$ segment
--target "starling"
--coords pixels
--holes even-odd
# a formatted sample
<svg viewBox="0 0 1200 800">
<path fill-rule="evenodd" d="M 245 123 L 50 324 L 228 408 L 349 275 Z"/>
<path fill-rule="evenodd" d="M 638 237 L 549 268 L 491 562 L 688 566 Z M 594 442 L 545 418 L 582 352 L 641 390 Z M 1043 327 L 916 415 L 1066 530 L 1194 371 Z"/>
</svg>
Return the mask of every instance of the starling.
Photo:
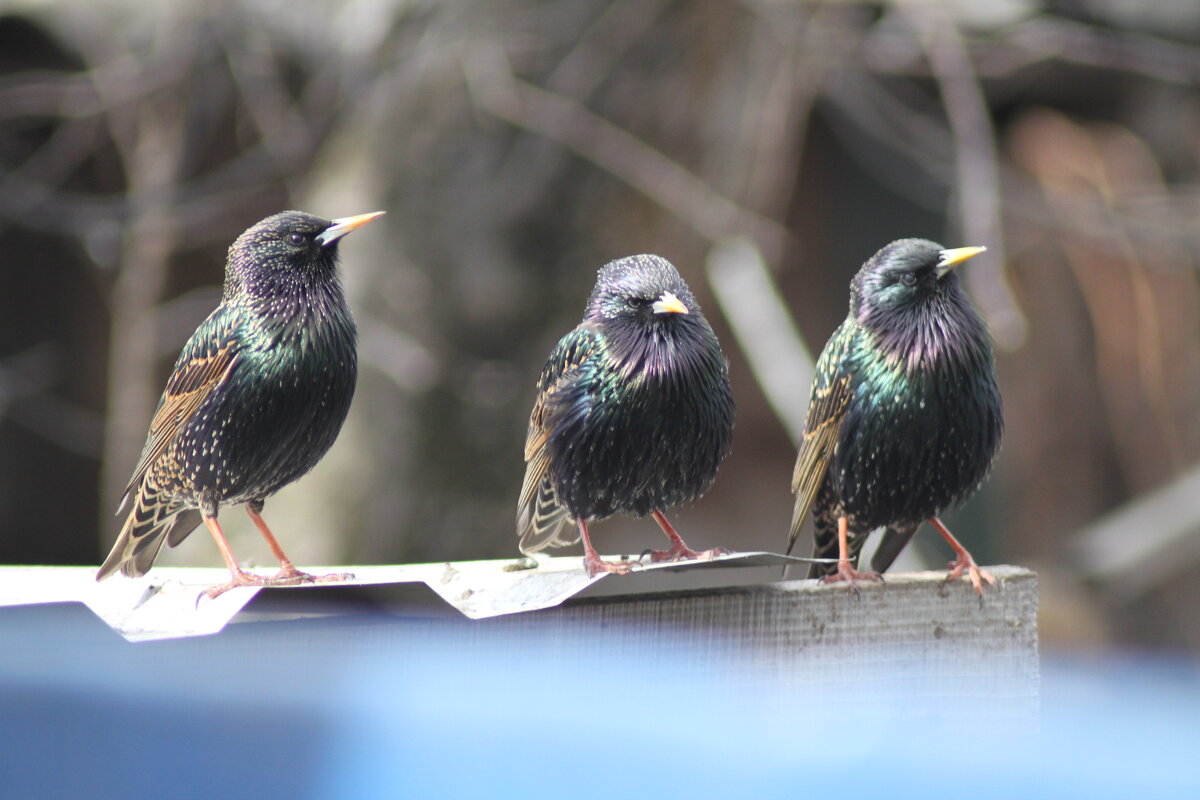
<svg viewBox="0 0 1200 800">
<path fill-rule="evenodd" d="M 290 585 L 344 576 L 313 576 L 295 569 L 260 515 L 266 498 L 311 470 L 335 441 L 351 404 L 357 376 L 356 329 L 336 272 L 339 238 L 380 216 L 382 212 L 331 220 L 296 211 L 285 211 L 262 220 L 240 235 L 229 249 L 222 301 L 190 338 L 175 364 L 150 425 L 145 445 L 117 513 L 132 499 L 134 503 L 111 552 L 96 575 L 99 581 L 118 571 L 133 578 L 147 573 L 164 542 L 175 547 L 203 520 L 213 536 L 231 575 L 231 580 L 206 592 L 211 598 L 237 585 Z M 281 565 L 278 574 L 267 578 L 241 570 L 216 519 L 221 505 L 242 503 Z"/>
<path fill-rule="evenodd" d="M 994 582 L 937 518 L 945 508 L 963 502 L 983 483 L 999 447 L 1003 424 L 989 332 L 959 284 L 954 268 L 986 249 L 980 246 L 948 249 L 927 240 L 905 239 L 890 243 L 869 259 L 852 280 L 849 315 L 828 341 L 818 361 L 805 428 L 791 484 L 796 497 L 788 545 L 789 554 L 811 507 L 814 521 L 815 558 L 838 558 L 836 563 L 813 563 L 809 577 L 848 581 L 853 590 L 854 579 L 879 579 L 923 521 L 930 521 L 957 554 L 947 581 L 967 572 L 977 592 L 982 593 L 982 581 Z M 857 571 L 858 555 L 870 531 L 886 525 L 884 538 L 872 561 L 873 572 Z"/>
<path fill-rule="evenodd" d="M 714 557 L 720 549 L 698 552 L 689 548 L 663 515 L 664 508 L 700 497 L 714 481 L 718 468 L 730 449 L 734 409 L 727 364 L 716 337 L 683 279 L 671 263 L 655 255 L 637 255 L 610 262 L 600 269 L 581 323 L 558 342 L 541 373 L 525 446 L 527 467 L 518 504 L 517 529 L 523 554 L 568 545 L 582 538 L 588 575 L 600 572 L 629 573 L 631 561 L 603 562 L 590 542 L 587 523 L 619 512 L 654 517 L 672 544 L 668 550 L 650 552 L 653 562 Z"/>
</svg>

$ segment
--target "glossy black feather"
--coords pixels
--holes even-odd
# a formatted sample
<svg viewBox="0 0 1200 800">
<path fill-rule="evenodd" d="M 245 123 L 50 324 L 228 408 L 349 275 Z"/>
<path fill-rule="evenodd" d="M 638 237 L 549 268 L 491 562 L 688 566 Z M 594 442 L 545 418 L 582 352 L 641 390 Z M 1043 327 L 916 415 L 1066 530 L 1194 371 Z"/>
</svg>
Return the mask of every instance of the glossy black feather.
<svg viewBox="0 0 1200 800">
<path fill-rule="evenodd" d="M 854 563 L 868 534 L 879 526 L 889 527 L 871 567 L 883 572 L 923 522 L 971 496 L 986 476 L 1000 445 L 1003 423 L 990 334 L 960 286 L 956 273 L 937 269 L 943 247 L 927 240 L 907 239 L 891 243 L 866 262 L 852 281 L 850 311 L 819 357 L 808 416 L 793 478 L 796 500 L 789 540 L 789 552 L 810 509 L 814 520 L 814 558 L 838 558 L 837 518 L 847 516 L 850 557 Z M 836 573 L 836 564 L 813 564 L 810 577 Z"/>
<path fill-rule="evenodd" d="M 518 529 L 523 553 L 577 542 L 579 533 L 567 523 L 577 519 L 602 519 L 619 512 L 640 516 L 700 497 L 709 487 L 730 448 L 734 409 L 726 362 L 715 335 L 681 276 L 669 262 L 654 255 L 640 255 L 613 261 L 601 269 L 582 321 L 556 345 L 540 377 L 526 444 L 527 469 L 518 507 Z M 685 306 L 688 313 L 655 313 L 652 305 L 669 292 Z"/>
<path fill-rule="evenodd" d="M 244 232 L 229 249 L 222 301 L 186 343 L 169 377 L 122 505 L 132 498 L 134 505 L 113 549 L 98 573 L 98 580 L 118 570 L 134 577 L 146 573 L 165 540 L 173 547 L 200 522 L 197 514 L 178 515 L 196 509 L 215 516 L 218 506 L 262 500 L 311 470 L 334 442 L 347 414 L 357 381 L 356 330 L 337 275 L 337 242 L 323 242 L 321 236 L 334 222 L 301 212 L 289 211 L 269 217 Z"/>
</svg>

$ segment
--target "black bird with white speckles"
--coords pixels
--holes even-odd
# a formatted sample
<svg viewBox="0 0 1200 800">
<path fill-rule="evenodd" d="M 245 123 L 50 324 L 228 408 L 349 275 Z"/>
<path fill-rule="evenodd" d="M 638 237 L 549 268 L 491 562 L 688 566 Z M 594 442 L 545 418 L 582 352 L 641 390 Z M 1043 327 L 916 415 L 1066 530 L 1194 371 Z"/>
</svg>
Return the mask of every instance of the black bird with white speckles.
<svg viewBox="0 0 1200 800">
<path fill-rule="evenodd" d="M 266 498 L 312 469 L 335 441 L 350 407 L 357 376 L 356 329 L 336 272 L 340 238 L 381 215 L 381 211 L 332 221 L 297 211 L 286 211 L 264 219 L 244 232 L 229 249 L 222 302 L 192 335 L 175 364 L 150 425 L 148 437 L 121 504 L 134 503 L 112 550 L 96 575 L 99 581 L 119 570 L 125 576 L 141 576 L 149 570 L 164 542 L 173 547 L 185 538 L 202 519 L 214 537 L 232 577 L 230 582 L 208 590 L 211 597 L 238 585 L 290 585 L 345 576 L 312 576 L 294 568 L 260 515 Z M 235 561 L 217 520 L 220 505 L 243 504 L 281 565 L 278 574 L 268 577 L 246 573 Z"/>
<path fill-rule="evenodd" d="M 980 594 L 983 581 L 993 582 L 937 518 L 943 510 L 970 497 L 986 477 L 1000 444 L 1003 424 L 990 335 L 959 283 L 954 268 L 986 249 L 979 246 L 948 250 L 928 240 L 906 239 L 890 243 L 866 261 L 851 283 L 850 314 L 828 341 L 818 361 L 805 428 L 791 484 L 796 497 L 788 547 L 789 554 L 810 508 L 814 519 L 814 558 L 839 558 L 836 563 L 814 563 L 809 576 L 835 580 L 877 579 L 926 519 L 936 527 L 956 553 L 949 578 L 966 573 Z M 870 531 L 886 525 L 884 538 L 872 561 L 873 572 L 858 572 L 857 557 Z"/>
<path fill-rule="evenodd" d="M 717 339 L 682 277 L 668 260 L 652 255 L 637 255 L 610 262 L 600 270 L 581 323 L 558 342 L 541 373 L 525 446 L 526 471 L 518 505 L 517 528 L 523 553 L 570 544 L 582 537 L 587 572 L 628 573 L 631 563 L 601 560 L 591 543 L 586 522 L 619 513 L 652 514 L 673 545 L 668 550 L 652 552 L 652 561 L 712 558 L 719 550 L 698 552 L 689 548 L 662 514 L 668 506 L 697 499 L 708 489 L 730 448 L 734 410 L 727 365 Z"/>
</svg>

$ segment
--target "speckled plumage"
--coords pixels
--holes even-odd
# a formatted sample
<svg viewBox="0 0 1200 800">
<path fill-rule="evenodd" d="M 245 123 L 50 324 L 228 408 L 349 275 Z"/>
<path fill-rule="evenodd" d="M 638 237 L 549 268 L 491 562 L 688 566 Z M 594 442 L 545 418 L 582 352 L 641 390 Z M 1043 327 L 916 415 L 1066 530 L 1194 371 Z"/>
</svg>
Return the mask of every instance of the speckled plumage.
<svg viewBox="0 0 1200 800">
<path fill-rule="evenodd" d="M 539 380 L 525 450 L 527 469 L 519 500 L 517 528 L 523 553 L 572 544 L 583 535 L 589 570 L 610 568 L 593 560 L 585 522 L 622 512 L 642 516 L 653 513 L 678 549 L 682 544 L 660 513 L 669 506 L 699 498 L 709 487 L 730 447 L 734 409 L 726 362 L 717 340 L 686 284 L 672 265 L 658 256 L 638 255 L 611 262 L 602 268 L 580 324 L 561 339 L 553 350 Z M 658 557 L 683 557 L 683 549 Z"/>
<path fill-rule="evenodd" d="M 814 521 L 814 558 L 838 558 L 838 520 L 846 519 L 848 555 L 852 569 L 868 533 L 886 525 L 885 537 L 871 564 L 876 571 L 885 571 L 922 522 L 935 519 L 945 509 L 966 500 L 984 481 L 999 447 L 1002 431 L 1001 401 L 995 377 L 991 340 L 985 326 L 962 289 L 953 268 L 983 249 L 969 248 L 949 251 L 927 240 L 907 239 L 890 243 L 869 259 L 852 280 L 849 315 L 829 340 L 818 361 L 806 424 L 792 479 L 796 499 L 788 546 L 789 553 L 811 507 Z M 813 564 L 809 577 L 837 575 L 839 564 Z M 953 263 L 940 265 L 950 252 Z"/>
<path fill-rule="evenodd" d="M 194 333 L 177 360 L 158 405 L 138 464 L 128 485 L 122 507 L 132 498 L 134 504 L 112 551 L 97 574 L 98 581 L 117 571 L 137 577 L 149 570 L 164 541 L 175 547 L 203 517 L 216 537 L 236 582 L 265 582 L 240 571 L 231 561 L 215 520 L 220 506 L 245 503 L 286 571 L 289 566 L 258 514 L 266 497 L 310 471 L 335 441 L 349 409 L 356 382 L 356 329 L 337 276 L 338 239 L 379 214 L 332 221 L 294 210 L 270 216 L 245 231 L 229 249 L 222 301 Z"/>
</svg>

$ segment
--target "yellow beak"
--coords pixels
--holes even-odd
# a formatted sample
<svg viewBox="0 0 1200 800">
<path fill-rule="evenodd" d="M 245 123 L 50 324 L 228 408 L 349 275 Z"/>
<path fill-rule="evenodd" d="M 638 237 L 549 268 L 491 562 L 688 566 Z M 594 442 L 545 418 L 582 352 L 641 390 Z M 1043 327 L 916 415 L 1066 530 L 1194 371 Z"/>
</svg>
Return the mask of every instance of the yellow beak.
<svg viewBox="0 0 1200 800">
<path fill-rule="evenodd" d="M 689 312 L 686 306 L 671 292 L 664 292 L 659 299 L 651 307 L 655 314 L 671 313 L 684 314 L 688 314 Z"/>
<path fill-rule="evenodd" d="M 940 259 L 937 265 L 937 274 L 939 278 L 943 277 L 956 267 L 977 255 L 984 252 L 988 249 L 983 246 L 971 246 L 960 248 L 941 250 Z"/>
<path fill-rule="evenodd" d="M 387 212 L 377 211 L 364 214 L 332 220 L 332 224 L 316 237 L 322 246 L 327 246 L 349 233 L 376 219 Z"/>
</svg>

